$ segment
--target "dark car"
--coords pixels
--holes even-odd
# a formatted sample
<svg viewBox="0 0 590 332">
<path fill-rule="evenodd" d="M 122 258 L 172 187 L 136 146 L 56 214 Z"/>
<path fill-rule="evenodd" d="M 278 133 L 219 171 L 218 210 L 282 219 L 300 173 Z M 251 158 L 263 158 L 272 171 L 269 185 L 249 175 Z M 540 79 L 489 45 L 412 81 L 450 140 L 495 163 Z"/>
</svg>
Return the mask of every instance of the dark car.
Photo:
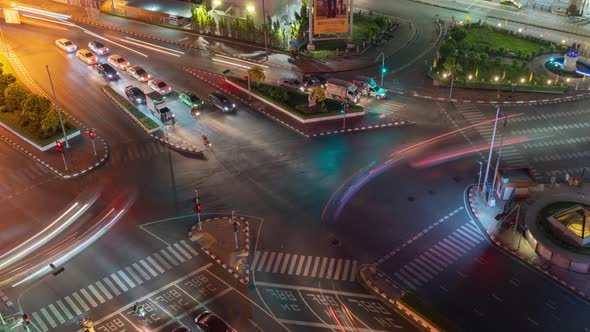
<svg viewBox="0 0 590 332">
<path fill-rule="evenodd" d="M 96 65 L 96 68 L 98 72 L 104 79 L 109 80 L 115 80 L 119 78 L 119 74 L 118 73 L 110 64 L 104 63 L 100 63 Z"/>
<path fill-rule="evenodd" d="M 233 111 L 236 107 L 237 106 L 228 99 L 228 98 L 221 94 L 217 92 L 213 92 L 209 94 L 209 99 L 212 104 L 216 107 L 225 112 L 229 112 Z"/>
<path fill-rule="evenodd" d="M 133 102 L 137 104 L 141 104 L 146 102 L 145 95 L 145 94 L 142 90 L 137 87 L 133 86 L 128 86 L 126 87 L 125 88 L 125 93 L 129 99 Z"/>
<path fill-rule="evenodd" d="M 195 323 L 199 329 L 205 332 L 238 332 L 232 328 L 224 321 L 212 313 L 206 311 L 195 318 Z"/>
<path fill-rule="evenodd" d="M 325 77 L 318 75 L 304 75 L 302 80 L 304 84 L 307 84 L 313 82 L 313 84 L 318 84 L 318 83 L 324 88 L 326 88 L 327 82 L 328 81 Z"/>
</svg>

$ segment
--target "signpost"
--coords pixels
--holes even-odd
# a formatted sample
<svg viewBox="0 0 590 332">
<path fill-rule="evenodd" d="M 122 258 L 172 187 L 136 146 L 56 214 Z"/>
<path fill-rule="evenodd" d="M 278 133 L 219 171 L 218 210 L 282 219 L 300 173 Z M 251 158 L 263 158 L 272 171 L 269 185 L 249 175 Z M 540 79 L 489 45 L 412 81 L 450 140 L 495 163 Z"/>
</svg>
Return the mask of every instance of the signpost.
<svg viewBox="0 0 590 332">
<path fill-rule="evenodd" d="M 240 227 L 240 223 L 237 221 L 236 220 L 233 224 L 234 236 L 235 241 L 236 249 L 239 249 L 238 240 L 238 234 Z"/>
</svg>

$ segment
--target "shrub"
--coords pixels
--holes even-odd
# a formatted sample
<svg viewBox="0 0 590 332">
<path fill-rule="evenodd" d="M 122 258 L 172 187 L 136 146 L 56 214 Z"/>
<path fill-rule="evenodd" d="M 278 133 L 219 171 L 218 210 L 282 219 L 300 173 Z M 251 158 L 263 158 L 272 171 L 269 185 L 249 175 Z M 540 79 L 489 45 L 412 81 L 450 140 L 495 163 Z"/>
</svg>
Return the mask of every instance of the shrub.
<svg viewBox="0 0 590 332">
<path fill-rule="evenodd" d="M 4 91 L 4 102 L 7 108 L 6 112 L 7 111 L 17 111 L 22 109 L 22 105 L 25 100 L 32 94 L 24 85 L 17 83 L 11 83 Z"/>
<path fill-rule="evenodd" d="M 45 118 L 51 107 L 51 102 L 47 98 L 31 94 L 22 104 L 22 117 L 21 115 L 22 124 L 26 126 L 26 125 L 31 124 L 37 127 L 41 125 L 41 120 Z"/>
<path fill-rule="evenodd" d="M 4 96 L 4 90 L 11 84 L 15 82 L 16 82 L 16 77 L 15 77 L 11 74 L 1 74 L 0 77 L 0 95 Z"/>
</svg>

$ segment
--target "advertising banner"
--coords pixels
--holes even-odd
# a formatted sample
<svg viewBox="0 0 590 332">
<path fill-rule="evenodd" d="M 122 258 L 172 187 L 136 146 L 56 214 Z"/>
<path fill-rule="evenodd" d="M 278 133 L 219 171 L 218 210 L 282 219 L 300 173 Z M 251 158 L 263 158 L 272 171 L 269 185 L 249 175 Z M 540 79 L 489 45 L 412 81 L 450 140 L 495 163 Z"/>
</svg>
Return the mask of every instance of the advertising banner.
<svg viewBox="0 0 590 332">
<path fill-rule="evenodd" d="M 314 0 L 314 34 L 325 34 L 344 33 L 348 33 L 348 28 L 349 20 L 348 16 L 349 0 Z"/>
</svg>

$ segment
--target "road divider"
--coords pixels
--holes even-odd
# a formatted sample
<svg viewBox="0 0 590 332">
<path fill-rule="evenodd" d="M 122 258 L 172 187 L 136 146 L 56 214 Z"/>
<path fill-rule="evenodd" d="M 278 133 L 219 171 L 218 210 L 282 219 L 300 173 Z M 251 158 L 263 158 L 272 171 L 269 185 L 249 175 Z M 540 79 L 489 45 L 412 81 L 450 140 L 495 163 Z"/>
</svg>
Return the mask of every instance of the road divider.
<svg viewBox="0 0 590 332">
<path fill-rule="evenodd" d="M 159 125 L 127 100 L 108 85 L 105 85 L 102 90 L 109 99 L 116 105 L 121 109 L 127 113 L 130 117 L 133 120 L 149 134 L 152 134 L 160 130 Z"/>
</svg>

